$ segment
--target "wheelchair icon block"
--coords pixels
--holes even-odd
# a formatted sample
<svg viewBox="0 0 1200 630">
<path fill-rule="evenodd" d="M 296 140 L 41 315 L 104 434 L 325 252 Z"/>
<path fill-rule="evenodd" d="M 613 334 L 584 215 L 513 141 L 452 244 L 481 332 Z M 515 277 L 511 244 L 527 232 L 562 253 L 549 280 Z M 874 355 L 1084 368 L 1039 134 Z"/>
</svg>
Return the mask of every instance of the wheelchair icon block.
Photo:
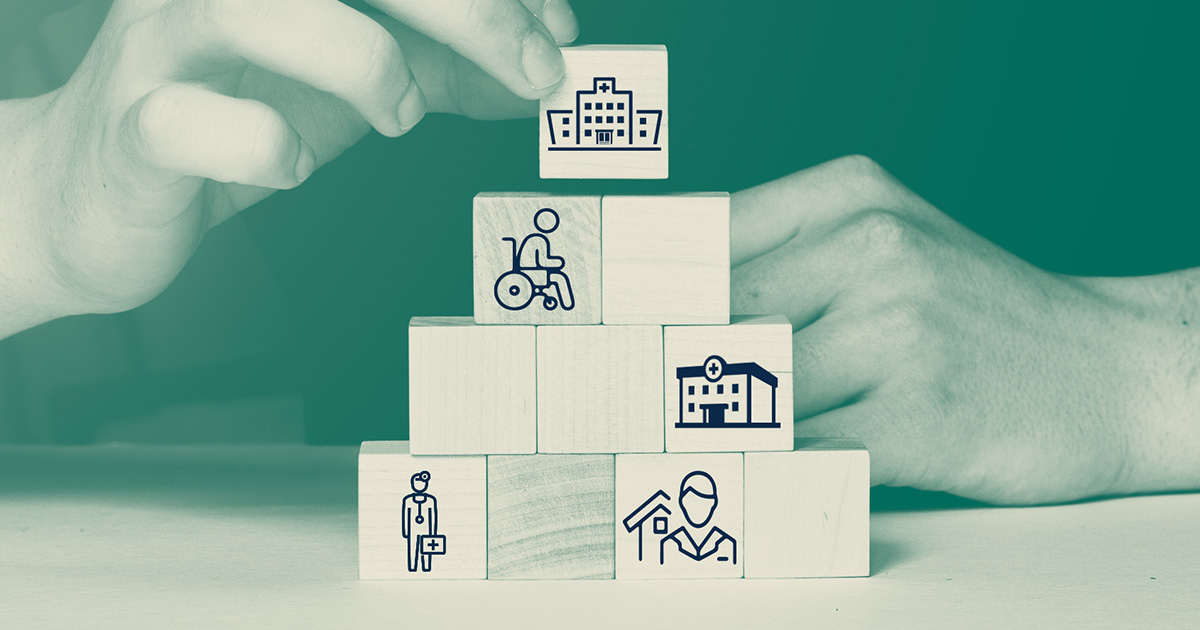
<svg viewBox="0 0 1200 630">
<path fill-rule="evenodd" d="M 502 241 L 509 243 L 511 248 L 510 269 L 499 276 L 494 286 L 494 295 L 498 304 L 506 310 L 517 311 L 525 309 L 537 298 L 541 298 L 541 306 L 549 312 L 561 307 L 565 311 L 573 310 L 575 304 L 569 278 L 564 271 L 566 263 L 565 258 L 552 255 L 548 235 L 557 229 L 560 216 L 551 208 L 542 208 L 534 215 L 534 225 L 538 232 L 526 236 L 518 246 L 516 238 L 504 237 Z"/>
</svg>

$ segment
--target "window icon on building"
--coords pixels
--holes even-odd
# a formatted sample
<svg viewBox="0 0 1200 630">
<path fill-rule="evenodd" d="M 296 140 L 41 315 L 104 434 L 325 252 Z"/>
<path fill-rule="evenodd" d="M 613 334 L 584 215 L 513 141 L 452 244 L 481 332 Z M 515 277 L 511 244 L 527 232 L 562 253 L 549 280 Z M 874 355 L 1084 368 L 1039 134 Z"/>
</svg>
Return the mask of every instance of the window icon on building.
<svg viewBox="0 0 1200 630">
<path fill-rule="evenodd" d="M 614 77 L 598 77 L 593 79 L 592 89 L 575 91 L 575 109 L 547 110 L 546 118 L 550 133 L 549 151 L 660 151 L 659 140 L 663 111 L 659 109 L 634 109 L 634 94 L 632 90 L 619 90 Z"/>
<path fill-rule="evenodd" d="M 674 427 L 679 428 L 770 428 L 781 427 L 776 418 L 776 391 L 778 387 L 778 378 L 754 362 L 728 363 L 720 356 L 712 355 L 702 365 L 677 368 L 676 373 L 679 386 L 679 417 Z"/>
</svg>

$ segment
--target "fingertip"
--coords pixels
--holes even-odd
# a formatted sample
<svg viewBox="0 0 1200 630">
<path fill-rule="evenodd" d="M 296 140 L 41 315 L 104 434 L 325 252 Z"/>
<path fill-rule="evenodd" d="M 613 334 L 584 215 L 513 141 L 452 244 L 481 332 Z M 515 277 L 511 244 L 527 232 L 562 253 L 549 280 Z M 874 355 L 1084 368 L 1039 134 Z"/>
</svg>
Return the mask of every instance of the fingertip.
<svg viewBox="0 0 1200 630">
<path fill-rule="evenodd" d="M 552 42 L 539 30 L 533 30 L 524 38 L 522 52 L 522 69 L 530 88 L 539 95 L 558 84 L 565 77 L 565 62 L 557 45 Z"/>
<path fill-rule="evenodd" d="M 400 123 L 400 135 L 405 134 L 413 128 L 422 120 L 428 109 L 427 100 L 423 91 L 416 82 L 412 81 L 409 88 L 402 98 L 398 108 L 398 119 Z"/>
<path fill-rule="evenodd" d="M 558 45 L 572 43 L 579 35 L 579 25 L 575 14 L 566 0 L 547 0 L 543 12 L 543 23 L 555 38 Z"/>
<path fill-rule="evenodd" d="M 306 181 L 316 169 L 316 159 L 315 152 L 309 144 L 301 140 L 299 155 L 295 167 L 296 184 L 298 185 Z"/>
</svg>

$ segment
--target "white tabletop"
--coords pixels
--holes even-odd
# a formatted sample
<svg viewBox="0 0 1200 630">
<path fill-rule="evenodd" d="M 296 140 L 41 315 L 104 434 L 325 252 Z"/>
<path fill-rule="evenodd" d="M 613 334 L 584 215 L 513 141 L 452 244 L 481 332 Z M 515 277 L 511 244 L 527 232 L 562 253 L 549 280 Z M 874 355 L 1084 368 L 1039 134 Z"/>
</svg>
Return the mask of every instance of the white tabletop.
<svg viewBox="0 0 1200 630">
<path fill-rule="evenodd" d="M 885 510 L 872 513 L 872 577 L 859 579 L 636 582 L 359 582 L 356 577 L 356 448 L 326 447 L 0 448 L 0 628 L 63 627 L 304 627 L 341 628 L 578 627 L 737 628 L 772 626 L 1000 627 L 1058 626 L 1200 627 L 1200 494 L 1137 497 L 1053 507 Z M 877 489 L 874 503 L 895 502 L 896 493 Z"/>
</svg>

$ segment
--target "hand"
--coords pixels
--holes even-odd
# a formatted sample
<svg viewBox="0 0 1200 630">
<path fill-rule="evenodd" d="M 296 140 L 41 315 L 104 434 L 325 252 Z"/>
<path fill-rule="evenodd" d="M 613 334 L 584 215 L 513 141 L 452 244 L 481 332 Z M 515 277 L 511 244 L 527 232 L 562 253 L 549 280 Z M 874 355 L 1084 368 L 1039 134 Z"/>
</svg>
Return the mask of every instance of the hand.
<svg viewBox="0 0 1200 630">
<path fill-rule="evenodd" d="M 489 119 L 534 115 L 537 99 L 562 78 L 562 58 L 555 43 L 574 39 L 578 28 L 566 0 L 372 0 L 386 15 L 368 16 L 335 0 L 117 0 L 85 59 L 64 88 L 30 101 L 0 103 L 0 298 L 0 319 L 24 316 L 24 322 L 0 322 L 0 337 L 28 325 L 67 314 L 121 311 L 143 303 L 161 291 L 178 273 L 206 230 L 278 189 L 293 188 L 371 129 L 397 137 L 416 125 L 427 109 Z"/>
<path fill-rule="evenodd" d="M 1164 289 L 1170 280 L 1072 278 L 1048 273 L 1029 265 L 965 229 L 862 157 L 834 161 L 732 196 L 732 300 L 735 313 L 785 313 L 793 323 L 796 436 L 851 436 L 863 439 L 872 455 L 872 483 L 944 491 L 995 503 L 1043 503 L 1116 493 L 1197 488 L 1196 456 L 1200 440 L 1193 418 L 1195 357 L 1185 357 L 1181 349 L 1197 347 L 1184 321 L 1196 304 Z"/>
</svg>

